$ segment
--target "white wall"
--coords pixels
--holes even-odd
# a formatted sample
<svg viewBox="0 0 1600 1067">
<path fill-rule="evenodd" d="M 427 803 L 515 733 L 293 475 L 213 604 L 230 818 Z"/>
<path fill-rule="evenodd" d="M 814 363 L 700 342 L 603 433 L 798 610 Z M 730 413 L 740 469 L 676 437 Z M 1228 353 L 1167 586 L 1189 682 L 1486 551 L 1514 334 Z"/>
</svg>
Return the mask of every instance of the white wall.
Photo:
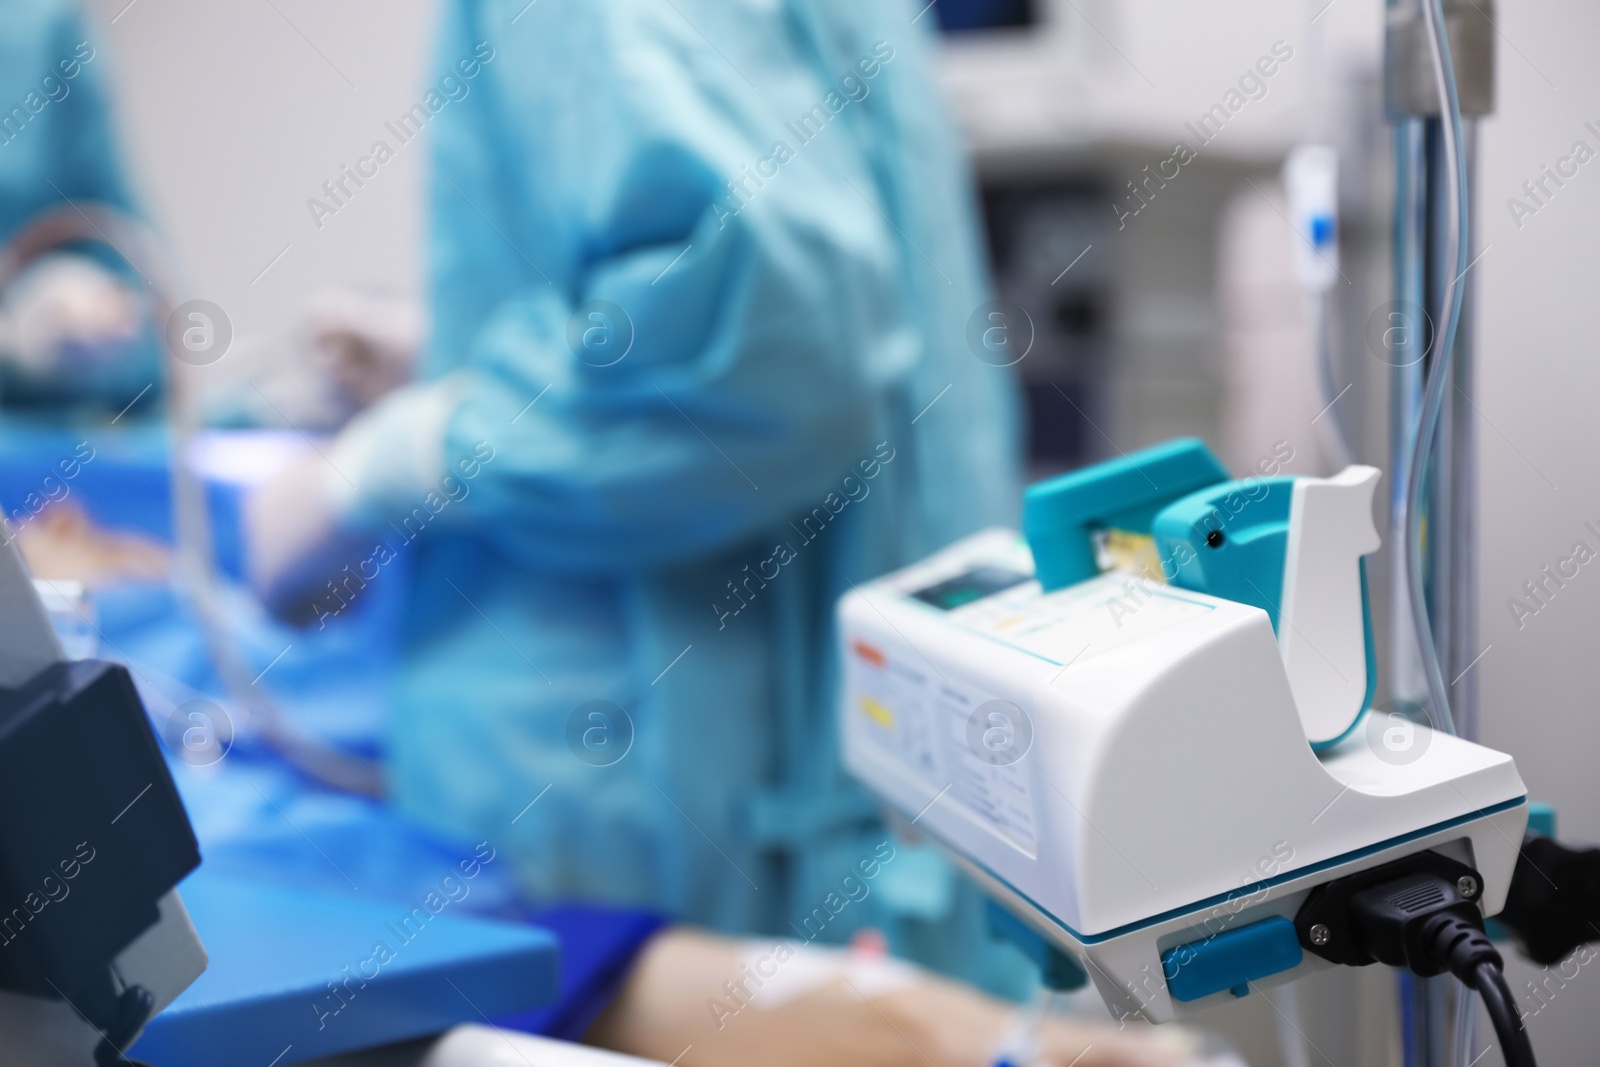
<svg viewBox="0 0 1600 1067">
<path fill-rule="evenodd" d="M 316 226 L 305 202 L 383 133 L 382 125 L 417 100 L 434 38 L 435 0 L 345 0 L 331 5 L 302 0 L 258 0 L 224 3 L 190 0 L 94 0 L 116 89 L 124 146 L 145 202 L 188 272 L 192 293 L 221 305 L 233 320 L 239 349 L 270 347 L 287 332 L 308 295 L 327 285 L 339 285 L 416 295 L 420 286 L 421 197 L 425 144 L 411 141 L 336 215 Z"/>
<path fill-rule="evenodd" d="M 1500 91 L 1497 115 L 1486 125 L 1481 187 L 1483 242 L 1489 247 L 1480 264 L 1482 349 L 1479 394 L 1482 470 L 1481 642 L 1490 647 L 1480 663 L 1483 739 L 1514 754 L 1532 797 L 1557 804 L 1562 837 L 1600 843 L 1600 573 L 1600 562 L 1590 564 L 1519 628 L 1506 601 L 1581 540 L 1600 552 L 1600 536 L 1583 527 L 1590 520 L 1600 529 L 1600 375 L 1595 328 L 1596 283 L 1600 278 L 1600 161 L 1591 162 L 1518 228 L 1505 202 L 1580 139 L 1600 153 L 1600 135 L 1583 127 L 1588 120 L 1600 128 L 1600 67 L 1593 58 L 1600 32 L 1600 8 L 1575 0 L 1537 5 L 1508 0 L 1498 10 Z M 1596 1022 L 1600 1017 L 1600 970 L 1592 963 L 1562 989 L 1527 1023 L 1543 1063 L 1594 1063 Z M 1519 991 L 1535 971 L 1525 968 L 1512 976 Z"/>
</svg>

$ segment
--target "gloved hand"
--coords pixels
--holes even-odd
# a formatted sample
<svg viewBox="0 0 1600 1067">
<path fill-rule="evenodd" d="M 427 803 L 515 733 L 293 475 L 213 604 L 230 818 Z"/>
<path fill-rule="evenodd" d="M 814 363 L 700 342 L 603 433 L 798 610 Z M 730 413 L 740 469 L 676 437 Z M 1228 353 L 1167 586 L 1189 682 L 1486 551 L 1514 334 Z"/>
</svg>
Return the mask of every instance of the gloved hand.
<svg viewBox="0 0 1600 1067">
<path fill-rule="evenodd" d="M 988 1067 L 1016 1009 L 959 984 L 894 960 L 853 958 L 850 951 L 789 943 L 789 958 L 765 943 L 738 941 L 677 928 L 658 936 L 644 951 L 624 989 L 591 1030 L 589 1041 L 615 1050 L 690 1067 L 836 1067 Z M 1184 1030 L 1169 1028 L 1118 1031 L 1110 1026 L 1051 1016 L 1041 1029 L 1039 1064 L 1050 1067 L 1180 1067 L 1192 1061 L 1198 1046 Z"/>
<path fill-rule="evenodd" d="M 371 537 L 343 518 L 336 493 L 330 490 L 329 480 L 341 476 L 321 455 L 311 454 L 290 464 L 248 495 L 244 507 L 244 537 L 247 575 L 254 591 L 268 610 L 289 622 L 303 625 L 340 612 L 345 602 L 328 584 L 342 577 L 344 566 L 354 567 L 371 554 Z"/>
<path fill-rule="evenodd" d="M 250 581 L 267 608 L 290 622 L 306 623 L 340 610 L 345 582 L 359 590 L 361 580 L 346 573 L 370 564 L 379 543 L 393 540 L 384 534 L 386 523 L 398 521 L 441 493 L 446 469 L 443 455 L 445 428 L 460 396 L 461 382 L 450 378 L 399 388 L 353 419 L 337 437 L 282 471 L 250 495 L 245 506 L 245 535 Z"/>
</svg>

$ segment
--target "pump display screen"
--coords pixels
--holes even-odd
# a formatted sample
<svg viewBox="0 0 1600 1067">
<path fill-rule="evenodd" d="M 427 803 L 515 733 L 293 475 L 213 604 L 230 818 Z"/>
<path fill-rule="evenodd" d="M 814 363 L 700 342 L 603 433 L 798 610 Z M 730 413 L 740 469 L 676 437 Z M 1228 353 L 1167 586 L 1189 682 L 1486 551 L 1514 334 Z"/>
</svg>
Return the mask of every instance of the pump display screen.
<svg viewBox="0 0 1600 1067">
<path fill-rule="evenodd" d="M 1030 576 L 999 567 L 980 566 L 912 593 L 911 596 L 941 610 L 950 611 L 1027 581 Z"/>
</svg>

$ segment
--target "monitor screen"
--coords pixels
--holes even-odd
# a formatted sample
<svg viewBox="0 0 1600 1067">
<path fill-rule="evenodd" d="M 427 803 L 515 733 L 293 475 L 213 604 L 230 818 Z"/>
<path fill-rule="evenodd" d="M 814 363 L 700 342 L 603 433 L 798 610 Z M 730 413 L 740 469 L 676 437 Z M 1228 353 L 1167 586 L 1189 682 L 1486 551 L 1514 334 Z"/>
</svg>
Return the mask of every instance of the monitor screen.
<svg viewBox="0 0 1600 1067">
<path fill-rule="evenodd" d="M 933 9 L 938 18 L 941 29 L 948 33 L 960 33 L 1001 28 L 1033 26 L 1038 21 L 1036 9 L 1040 0 L 934 0 Z"/>
</svg>

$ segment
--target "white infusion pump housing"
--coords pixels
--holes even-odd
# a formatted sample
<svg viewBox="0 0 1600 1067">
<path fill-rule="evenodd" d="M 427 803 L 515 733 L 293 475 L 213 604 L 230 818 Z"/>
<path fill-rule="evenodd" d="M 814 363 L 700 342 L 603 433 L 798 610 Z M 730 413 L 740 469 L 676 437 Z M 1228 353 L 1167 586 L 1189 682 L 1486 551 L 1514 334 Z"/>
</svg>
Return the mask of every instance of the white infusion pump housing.
<svg viewBox="0 0 1600 1067">
<path fill-rule="evenodd" d="M 1014 530 L 994 529 L 972 536 L 911 567 L 858 587 L 840 601 L 842 743 L 845 765 L 889 808 L 934 840 L 1049 948 L 1069 956 L 1093 980 L 1114 1016 L 1166 1021 L 1332 965 L 1280 933 L 1311 891 L 1324 882 L 1427 849 L 1471 865 L 1484 876 L 1480 907 L 1491 916 L 1502 907 L 1526 821 L 1525 790 L 1510 756 L 1372 710 L 1340 739 L 1312 748 L 1273 622 L 1262 608 L 1153 581 L 1147 571 L 1111 570 L 1046 593 L 1040 586 L 1028 542 Z"/>
</svg>

